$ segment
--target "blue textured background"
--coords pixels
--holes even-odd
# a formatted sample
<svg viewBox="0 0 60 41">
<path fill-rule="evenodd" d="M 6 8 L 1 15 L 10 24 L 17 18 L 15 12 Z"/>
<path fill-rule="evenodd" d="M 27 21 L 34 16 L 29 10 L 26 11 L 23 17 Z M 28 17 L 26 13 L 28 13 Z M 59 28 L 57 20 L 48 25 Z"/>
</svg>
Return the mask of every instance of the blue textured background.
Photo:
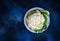
<svg viewBox="0 0 60 41">
<path fill-rule="evenodd" d="M 11 0 L 0 0 L 0 41 L 60 41 L 60 1 L 56 0 L 13 0 L 15 1 Z M 28 9 L 32 8 L 33 7 L 40 7 L 49 11 L 50 13 L 50 23 L 49 27 L 44 33 L 40 34 L 35 34 L 30 32 L 25 28 L 23 20 L 25 14 Z"/>
</svg>

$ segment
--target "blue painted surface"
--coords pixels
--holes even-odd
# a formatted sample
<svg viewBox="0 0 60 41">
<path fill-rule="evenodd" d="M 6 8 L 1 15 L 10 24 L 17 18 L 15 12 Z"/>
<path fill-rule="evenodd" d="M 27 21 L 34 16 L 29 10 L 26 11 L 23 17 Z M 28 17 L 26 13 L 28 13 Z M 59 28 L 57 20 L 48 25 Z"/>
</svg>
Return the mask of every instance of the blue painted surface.
<svg viewBox="0 0 60 41">
<path fill-rule="evenodd" d="M 7 1 L 8 0 L 0 0 L 0 6 L 1 4 L 0 9 L 0 41 L 60 41 L 60 12 L 59 14 L 60 8 L 60 2 L 58 2 L 55 0 L 14 0 L 16 1 L 11 0 Z M 24 25 L 23 18 L 24 20 L 24 16 L 27 10 L 29 10 L 29 9 L 34 7 L 40 7 L 49 11 L 50 13 L 50 23 L 49 27 L 46 31 L 41 34 L 37 34 L 29 32 Z"/>
</svg>

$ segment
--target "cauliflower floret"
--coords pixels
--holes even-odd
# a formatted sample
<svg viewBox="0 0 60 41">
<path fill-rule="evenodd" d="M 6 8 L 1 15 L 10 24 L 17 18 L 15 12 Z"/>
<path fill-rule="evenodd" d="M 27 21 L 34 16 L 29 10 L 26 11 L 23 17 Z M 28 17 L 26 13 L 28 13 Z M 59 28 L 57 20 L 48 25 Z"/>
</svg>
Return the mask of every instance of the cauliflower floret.
<svg viewBox="0 0 60 41">
<path fill-rule="evenodd" d="M 37 25 L 38 25 L 43 22 L 45 21 L 45 19 L 43 15 L 41 14 L 39 10 L 36 10 L 36 13 L 35 13 L 29 17 L 28 16 L 27 22 L 29 27 L 33 29 L 42 29 L 43 26 L 38 27 Z"/>
</svg>

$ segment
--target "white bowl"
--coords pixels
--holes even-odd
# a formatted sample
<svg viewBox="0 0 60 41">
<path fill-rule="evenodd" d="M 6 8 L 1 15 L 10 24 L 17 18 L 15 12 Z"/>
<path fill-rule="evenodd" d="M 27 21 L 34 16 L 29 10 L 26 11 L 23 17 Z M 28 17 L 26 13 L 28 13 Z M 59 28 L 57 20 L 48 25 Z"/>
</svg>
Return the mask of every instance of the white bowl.
<svg viewBox="0 0 60 41">
<path fill-rule="evenodd" d="M 35 32 L 29 28 L 26 22 L 26 18 L 30 11 L 32 11 L 36 9 L 45 10 L 39 7 L 35 7 L 30 9 L 29 9 L 26 13 L 24 17 L 24 24 L 29 31 L 33 33 L 38 33 L 36 32 Z M 48 15 L 48 18 L 49 22 L 48 22 L 47 27 L 47 29 L 50 23 L 50 19 Z M 44 32 L 46 29 L 43 31 Z M 49 15 L 49 12 L 48 13 Z"/>
</svg>

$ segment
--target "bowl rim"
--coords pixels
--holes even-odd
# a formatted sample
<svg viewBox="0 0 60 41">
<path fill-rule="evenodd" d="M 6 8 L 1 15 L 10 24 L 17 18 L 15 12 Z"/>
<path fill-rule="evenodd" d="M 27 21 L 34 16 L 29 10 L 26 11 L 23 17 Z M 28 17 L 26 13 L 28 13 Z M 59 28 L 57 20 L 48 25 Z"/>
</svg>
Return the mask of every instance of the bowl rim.
<svg viewBox="0 0 60 41">
<path fill-rule="evenodd" d="M 32 11 L 36 9 L 43 10 L 45 9 L 38 7 L 34 7 L 30 9 L 25 13 L 24 20 L 24 24 L 26 28 L 27 29 L 31 32 L 34 33 L 38 33 L 36 32 L 35 32 L 29 28 L 27 24 L 26 23 L 26 18 L 30 11 Z M 47 27 L 48 29 L 48 27 L 50 23 L 50 17 L 48 15 L 48 23 Z M 44 29 L 43 32 L 47 30 L 47 29 Z M 49 10 L 48 13 L 50 16 Z"/>
</svg>

